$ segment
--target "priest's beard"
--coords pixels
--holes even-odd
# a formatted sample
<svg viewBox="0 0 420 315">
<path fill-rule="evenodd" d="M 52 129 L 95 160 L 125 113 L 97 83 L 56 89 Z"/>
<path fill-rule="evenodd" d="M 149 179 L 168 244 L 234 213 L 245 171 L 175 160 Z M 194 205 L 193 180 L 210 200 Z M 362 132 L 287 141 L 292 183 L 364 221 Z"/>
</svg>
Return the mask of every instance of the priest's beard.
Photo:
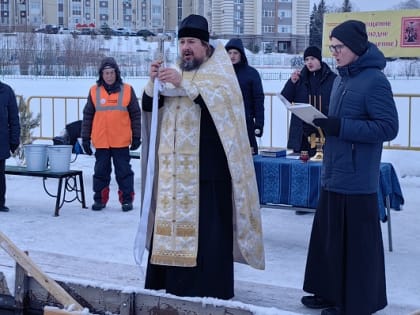
<svg viewBox="0 0 420 315">
<path fill-rule="evenodd" d="M 198 69 L 204 61 L 204 59 L 202 60 L 195 58 L 194 58 L 191 60 L 184 60 L 180 57 L 178 61 L 179 66 L 182 71 L 190 71 Z"/>
</svg>

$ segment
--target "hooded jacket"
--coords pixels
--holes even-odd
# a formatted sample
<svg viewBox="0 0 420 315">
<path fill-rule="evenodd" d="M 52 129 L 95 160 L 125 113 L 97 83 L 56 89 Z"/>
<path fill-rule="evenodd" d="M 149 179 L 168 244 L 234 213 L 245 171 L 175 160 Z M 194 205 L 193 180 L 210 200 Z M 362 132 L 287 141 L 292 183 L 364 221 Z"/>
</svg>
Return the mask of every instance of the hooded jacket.
<svg viewBox="0 0 420 315">
<path fill-rule="evenodd" d="M 241 55 L 241 61 L 238 63 L 233 65 L 241 90 L 244 102 L 246 119 L 248 135 L 250 140 L 251 146 L 255 148 L 257 147 L 255 136 L 255 129 L 259 129 L 263 132 L 264 122 L 264 99 L 265 97 L 260 76 L 256 69 L 248 65 L 248 62 L 243 45 L 242 40 L 236 38 L 230 40 L 225 46 L 225 50 L 234 49 L 239 51 Z"/>
<path fill-rule="evenodd" d="M 385 67 L 386 61 L 382 52 L 373 44 L 369 43 L 368 50 L 355 61 L 347 66 L 337 68 L 340 76 L 335 79 L 332 91 L 328 116 L 341 118 L 341 125 L 339 136 L 327 136 L 324 148 L 324 154 L 321 183 L 323 189 L 339 193 L 350 194 L 368 194 L 377 192 L 379 179 L 380 165 L 383 143 L 385 141 L 390 141 L 398 135 L 398 115 L 394 101 L 391 87 L 389 82 L 382 71 Z"/>
</svg>

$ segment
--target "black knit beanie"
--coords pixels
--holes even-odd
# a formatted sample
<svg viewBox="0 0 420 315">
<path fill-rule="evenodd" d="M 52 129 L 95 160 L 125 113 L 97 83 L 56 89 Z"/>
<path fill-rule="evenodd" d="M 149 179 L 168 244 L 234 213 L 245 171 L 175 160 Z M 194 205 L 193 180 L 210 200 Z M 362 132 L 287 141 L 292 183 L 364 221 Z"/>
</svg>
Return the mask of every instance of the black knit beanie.
<svg viewBox="0 0 420 315">
<path fill-rule="evenodd" d="M 348 20 L 338 25 L 331 31 L 330 38 L 334 37 L 339 40 L 352 51 L 357 55 L 360 56 L 367 50 L 368 46 L 368 38 L 365 25 L 363 22 L 356 20 Z"/>
<path fill-rule="evenodd" d="M 199 15 L 191 14 L 182 21 L 179 28 L 178 34 L 178 38 L 186 37 L 190 37 L 197 38 L 204 41 L 209 42 L 209 38 L 208 23 L 204 17 Z"/>
<path fill-rule="evenodd" d="M 315 57 L 317 59 L 321 62 L 322 60 L 322 56 L 321 51 L 318 47 L 314 46 L 308 46 L 304 52 L 304 59 L 309 56 Z"/>
</svg>

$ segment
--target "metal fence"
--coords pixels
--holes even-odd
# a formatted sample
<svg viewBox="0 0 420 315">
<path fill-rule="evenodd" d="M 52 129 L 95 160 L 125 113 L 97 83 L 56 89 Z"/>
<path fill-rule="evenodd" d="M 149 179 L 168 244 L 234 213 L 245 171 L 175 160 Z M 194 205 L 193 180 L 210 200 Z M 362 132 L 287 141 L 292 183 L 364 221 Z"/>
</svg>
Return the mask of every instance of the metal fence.
<svg viewBox="0 0 420 315">
<path fill-rule="evenodd" d="M 35 115 L 40 113 L 41 117 L 41 124 L 31 132 L 34 139 L 52 140 L 54 136 L 59 135 L 68 123 L 81 119 L 83 115 L 83 108 L 86 102 L 86 97 L 62 96 L 32 96 L 27 99 L 27 109 Z M 416 128 L 415 122 L 420 121 L 420 94 L 394 94 L 394 98 L 398 110 L 400 130 L 398 136 L 394 140 L 384 143 L 384 147 L 390 149 L 415 150 L 420 150 L 420 133 Z M 290 114 L 285 108 L 275 93 L 266 93 L 265 96 L 266 117 L 265 122 L 264 134 L 259 143 L 259 147 L 285 147 L 287 142 L 290 118 Z"/>
</svg>

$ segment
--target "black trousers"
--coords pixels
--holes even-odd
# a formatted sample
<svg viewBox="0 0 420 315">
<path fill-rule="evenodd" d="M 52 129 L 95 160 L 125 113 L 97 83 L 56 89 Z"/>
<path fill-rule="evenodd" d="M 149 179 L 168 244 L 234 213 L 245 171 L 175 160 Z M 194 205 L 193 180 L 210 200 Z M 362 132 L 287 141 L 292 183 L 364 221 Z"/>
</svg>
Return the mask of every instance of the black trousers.
<svg viewBox="0 0 420 315">
<path fill-rule="evenodd" d="M 111 173 L 112 169 L 111 164 L 111 159 L 115 170 L 115 174 L 119 189 L 119 199 L 122 204 L 125 203 L 132 202 L 134 197 L 134 174 L 131 168 L 129 150 L 128 146 L 124 148 L 96 149 L 95 156 L 96 160 L 94 169 L 93 182 L 94 200 L 105 204 L 108 200 L 109 185 L 111 180 Z"/>
<path fill-rule="evenodd" d="M 6 189 L 5 170 L 5 160 L 3 159 L 1 160 L 0 161 L 0 207 L 5 205 L 5 198 Z"/>
</svg>

